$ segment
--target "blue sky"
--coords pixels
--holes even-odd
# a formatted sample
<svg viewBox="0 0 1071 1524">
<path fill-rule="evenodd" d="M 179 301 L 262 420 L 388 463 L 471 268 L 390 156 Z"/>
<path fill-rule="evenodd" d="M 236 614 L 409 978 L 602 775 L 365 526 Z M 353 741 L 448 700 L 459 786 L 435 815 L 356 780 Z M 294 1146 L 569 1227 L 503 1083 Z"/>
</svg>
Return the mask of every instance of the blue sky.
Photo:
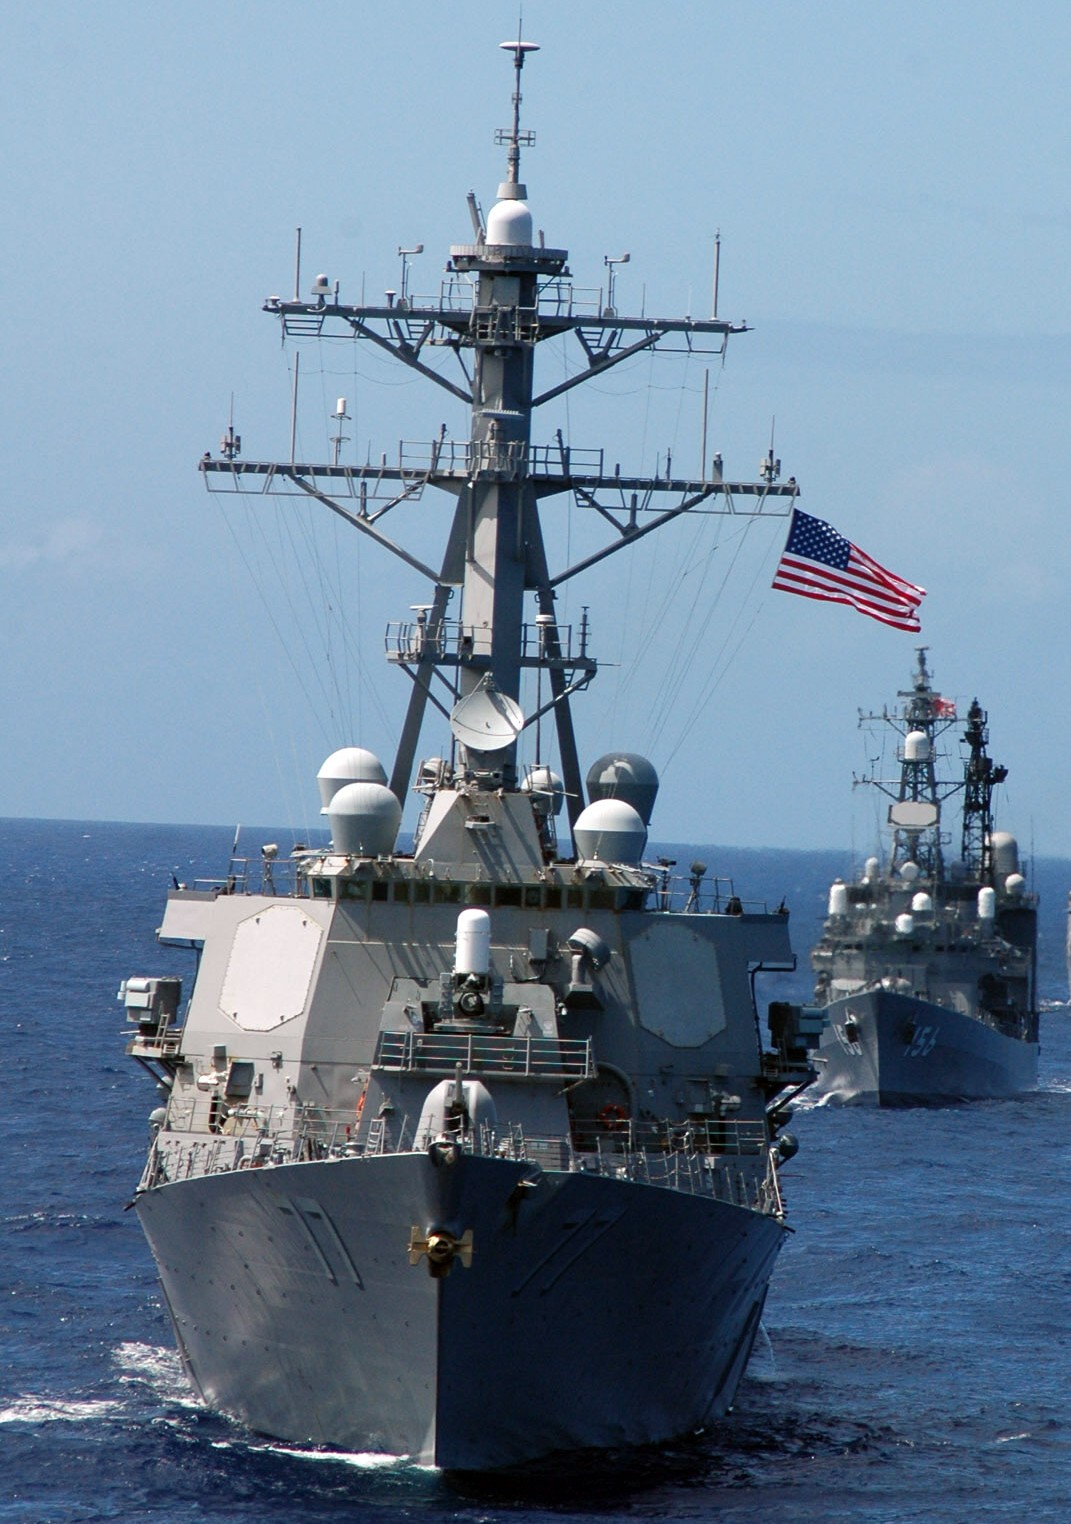
<svg viewBox="0 0 1071 1524">
<path fill-rule="evenodd" d="M 334 746 L 355 741 L 390 756 L 408 684 L 383 661 L 383 626 L 426 596 L 418 581 L 290 500 L 238 505 L 205 493 L 195 463 L 221 437 L 232 401 L 247 457 L 286 456 L 292 356 L 259 304 L 292 288 L 294 227 L 303 227 L 303 284 L 324 270 L 352 301 L 398 285 L 398 245 L 425 244 L 410 289 L 434 295 L 450 243 L 468 241 L 467 190 L 489 207 L 504 165 L 493 131 L 509 122 L 511 73 L 496 44 L 515 33 L 517 8 L 484 0 L 388 7 L 308 3 L 54 4 L 0 8 L 7 86 L 1 100 L 0 245 L 6 303 L 0 415 L 6 470 L 0 526 L 1 815 L 316 826 L 316 768 Z M 721 233 L 720 314 L 753 325 L 709 374 L 709 439 L 731 476 L 752 477 L 770 441 L 803 488 L 802 504 L 927 591 L 922 627 L 939 687 L 989 708 L 993 753 L 1012 770 L 998 803 L 1003 822 L 1040 853 L 1071 856 L 1067 771 L 1071 560 L 1064 447 L 1071 369 L 1068 279 L 1071 11 L 1060 3 L 692 3 L 592 5 L 526 0 L 523 31 L 542 46 L 524 72 L 524 121 L 538 136 L 522 165 L 534 216 L 584 287 L 603 284 L 605 255 L 632 254 L 617 276 L 618 309 L 708 314 L 714 232 Z M 664 778 L 653 833 L 662 840 L 869 849 L 850 786 L 866 755 L 856 713 L 891 701 L 913 666 L 913 637 L 769 589 L 784 530 L 703 518 L 612 561 L 569 598 L 591 606 L 594 653 L 607 664 L 576 713 L 586 760 L 612 744 L 648 753 Z M 643 359 L 613 373 L 538 423 L 637 472 L 698 460 L 705 364 Z M 301 452 L 326 455 L 336 396 L 350 398 L 352 459 L 465 427 L 459 408 L 377 357 L 327 344 L 302 350 Z M 561 505 L 547 516 L 553 564 L 600 538 L 589 517 Z M 397 528 L 426 550 L 445 525 L 446 500 Z"/>
</svg>

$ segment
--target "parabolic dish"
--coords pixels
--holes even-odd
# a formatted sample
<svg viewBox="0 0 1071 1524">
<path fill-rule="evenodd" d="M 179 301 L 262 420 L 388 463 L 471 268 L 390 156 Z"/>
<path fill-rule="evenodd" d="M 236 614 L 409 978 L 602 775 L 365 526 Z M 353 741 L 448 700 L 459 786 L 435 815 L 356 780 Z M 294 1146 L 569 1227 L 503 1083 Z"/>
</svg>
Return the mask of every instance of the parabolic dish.
<svg viewBox="0 0 1071 1524">
<path fill-rule="evenodd" d="M 460 744 L 470 751 L 492 752 L 506 748 L 514 742 L 524 726 L 524 715 L 519 705 L 512 699 L 494 688 L 481 686 L 460 700 L 452 711 L 450 723 L 453 734 Z"/>
</svg>

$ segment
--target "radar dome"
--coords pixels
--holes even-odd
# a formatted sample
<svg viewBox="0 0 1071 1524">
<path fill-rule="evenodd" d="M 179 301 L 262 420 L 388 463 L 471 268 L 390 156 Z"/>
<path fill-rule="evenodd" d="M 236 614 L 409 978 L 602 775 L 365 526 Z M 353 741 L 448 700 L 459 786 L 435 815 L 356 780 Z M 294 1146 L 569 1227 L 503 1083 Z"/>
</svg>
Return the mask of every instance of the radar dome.
<svg viewBox="0 0 1071 1524">
<path fill-rule="evenodd" d="M 1017 898 L 1023 895 L 1026 885 L 1025 877 L 1019 873 L 1008 874 L 1004 882 L 1004 890 L 1010 897 Z"/>
<path fill-rule="evenodd" d="M 395 795 L 385 785 L 375 782 L 350 782 L 338 789 L 332 798 L 328 812 L 334 850 L 340 853 L 371 857 L 386 855 L 393 850 L 401 822 L 402 808 Z"/>
<path fill-rule="evenodd" d="M 486 228 L 485 241 L 487 245 L 524 247 L 529 249 L 533 243 L 533 219 L 527 203 L 518 199 L 502 199 L 497 202 L 488 215 Z"/>
<path fill-rule="evenodd" d="M 386 784 L 387 776 L 382 764 L 371 751 L 351 745 L 335 751 L 323 763 L 317 775 L 322 805 L 321 813 L 325 813 L 335 794 L 345 785 L 354 782 Z"/>
<path fill-rule="evenodd" d="M 1005 877 L 1010 874 L 1018 873 L 1020 868 L 1017 839 L 1010 833 L 1003 831 L 995 831 L 990 838 L 990 844 L 994 869 L 998 877 Z"/>
<path fill-rule="evenodd" d="M 637 810 L 624 800 L 604 798 L 592 803 L 582 811 L 575 824 L 574 835 L 578 856 L 581 860 L 635 865 L 640 860 L 647 838 L 645 822 Z"/>
<path fill-rule="evenodd" d="M 531 795 L 536 808 L 541 814 L 557 816 L 561 811 L 564 801 L 564 785 L 562 779 L 547 766 L 535 766 L 528 770 L 521 784 L 521 791 Z"/>
<path fill-rule="evenodd" d="M 461 911 L 457 921 L 454 973 L 461 975 L 475 974 L 486 976 L 490 968 L 491 925 L 488 913 L 483 909 L 472 908 Z"/>
<path fill-rule="evenodd" d="M 828 898 L 828 908 L 827 912 L 829 916 L 842 916 L 848 914 L 849 904 L 849 899 L 847 887 L 842 880 L 838 879 L 831 885 Z"/>
<path fill-rule="evenodd" d="M 904 745 L 904 752 L 905 760 L 909 762 L 916 762 L 929 760 L 931 753 L 931 746 L 928 734 L 920 730 L 913 730 L 906 735 Z"/>
<path fill-rule="evenodd" d="M 912 883 L 918 879 L 920 871 L 918 864 L 912 861 L 905 861 L 900 868 L 900 876 L 906 883 Z"/>
<path fill-rule="evenodd" d="M 621 800 L 631 806 L 639 815 L 645 827 L 649 825 L 659 786 L 658 776 L 652 764 L 643 756 L 627 752 L 616 752 L 603 755 L 592 764 L 587 775 L 587 792 L 592 803 L 602 800 Z"/>
</svg>

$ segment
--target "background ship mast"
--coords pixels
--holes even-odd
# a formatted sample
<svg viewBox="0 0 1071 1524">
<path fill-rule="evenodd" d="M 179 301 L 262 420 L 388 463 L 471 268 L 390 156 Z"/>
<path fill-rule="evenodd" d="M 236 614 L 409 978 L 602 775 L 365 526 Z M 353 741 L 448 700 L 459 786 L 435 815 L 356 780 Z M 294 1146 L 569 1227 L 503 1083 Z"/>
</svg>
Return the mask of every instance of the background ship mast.
<svg viewBox="0 0 1071 1524">
<path fill-rule="evenodd" d="M 970 707 L 963 740 L 971 748 L 965 765 L 962 843 L 962 858 L 979 880 L 989 884 L 993 883 L 992 840 L 993 825 L 992 806 L 993 789 L 1007 777 L 1007 768 L 994 763 L 987 753 L 988 734 L 986 714 L 975 697 Z"/>
</svg>

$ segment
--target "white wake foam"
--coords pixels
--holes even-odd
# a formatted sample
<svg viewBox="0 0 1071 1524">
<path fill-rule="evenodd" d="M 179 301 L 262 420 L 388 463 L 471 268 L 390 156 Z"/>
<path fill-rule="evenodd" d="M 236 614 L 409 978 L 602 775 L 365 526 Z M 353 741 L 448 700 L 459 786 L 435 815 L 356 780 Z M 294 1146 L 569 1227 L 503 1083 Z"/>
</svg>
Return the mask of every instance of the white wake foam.
<svg viewBox="0 0 1071 1524">
<path fill-rule="evenodd" d="M 32 1424 L 61 1421 L 84 1422 L 110 1416 L 123 1410 L 123 1404 L 115 1400 L 62 1401 L 27 1395 L 17 1399 L 11 1406 L 0 1410 L 0 1425 L 27 1423 Z"/>
<path fill-rule="evenodd" d="M 149 1387 L 158 1399 L 169 1404 L 193 1408 L 202 1406 L 186 1379 L 177 1350 L 163 1346 L 155 1346 L 135 1341 L 128 1341 L 118 1345 L 112 1353 L 113 1362 L 120 1369 L 120 1382 L 130 1385 L 140 1384 Z"/>
<path fill-rule="evenodd" d="M 370 1470 L 394 1468 L 413 1468 L 413 1462 L 406 1456 L 375 1452 L 348 1452 L 329 1450 L 306 1450 L 283 1445 L 267 1445 L 263 1447 L 269 1452 L 293 1458 L 317 1462 L 331 1462 L 363 1470 Z"/>
</svg>

